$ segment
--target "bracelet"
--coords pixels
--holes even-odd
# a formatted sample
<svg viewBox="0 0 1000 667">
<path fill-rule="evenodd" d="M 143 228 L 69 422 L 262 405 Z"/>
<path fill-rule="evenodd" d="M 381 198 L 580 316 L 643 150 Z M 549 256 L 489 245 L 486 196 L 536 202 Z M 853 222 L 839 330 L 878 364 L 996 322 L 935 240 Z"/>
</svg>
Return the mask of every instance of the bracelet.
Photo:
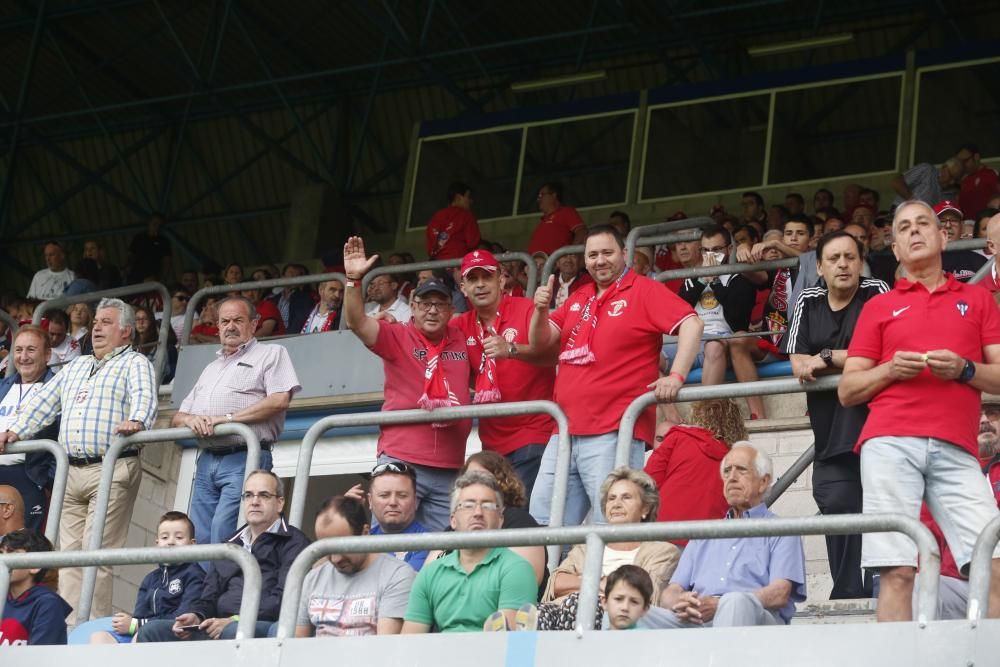
<svg viewBox="0 0 1000 667">
<path fill-rule="evenodd" d="M 353 280 L 348 279 L 345 283 L 345 288 L 352 288 L 356 287 L 356 282 Z"/>
<path fill-rule="evenodd" d="M 128 634 L 135 635 L 137 631 L 138 627 L 138 619 L 132 618 L 131 622 L 129 627 Z"/>
<path fill-rule="evenodd" d="M 679 380 L 681 384 L 686 384 L 686 377 L 680 373 L 671 371 L 667 377 L 675 377 Z"/>
</svg>

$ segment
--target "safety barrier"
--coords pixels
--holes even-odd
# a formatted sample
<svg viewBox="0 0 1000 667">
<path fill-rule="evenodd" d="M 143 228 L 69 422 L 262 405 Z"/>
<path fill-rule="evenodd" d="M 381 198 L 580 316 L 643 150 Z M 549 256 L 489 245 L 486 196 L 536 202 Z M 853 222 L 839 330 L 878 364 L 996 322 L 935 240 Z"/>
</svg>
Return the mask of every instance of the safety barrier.
<svg viewBox="0 0 1000 667">
<path fill-rule="evenodd" d="M 1000 539 L 1000 516 L 996 516 L 981 532 L 974 547 L 969 574 L 969 596 L 967 606 L 967 619 L 975 625 L 988 611 L 992 571 L 993 552 Z"/>
<path fill-rule="evenodd" d="M 308 430 L 299 449 L 292 502 L 288 515 L 290 524 L 298 527 L 302 525 L 313 454 L 317 441 L 328 430 L 341 427 L 397 425 L 461 420 L 474 418 L 505 417 L 532 414 L 548 414 L 555 420 L 558 428 L 558 446 L 552 505 L 550 511 L 550 525 L 561 526 L 563 521 L 570 460 L 570 442 L 567 418 L 557 404 L 551 401 L 526 401 L 449 407 L 428 411 L 419 409 L 335 415 L 325 417 L 315 422 Z M 550 550 L 550 563 L 558 560 L 558 546 Z"/>
<path fill-rule="evenodd" d="M 101 475 L 91 525 L 90 541 L 88 548 L 93 551 L 101 550 L 116 461 L 126 448 L 143 446 L 152 443 L 172 443 L 177 440 L 196 437 L 191 429 L 184 427 L 143 431 L 124 437 L 116 438 L 108 448 L 103 457 Z M 237 435 L 245 439 L 247 450 L 247 460 L 245 468 L 244 479 L 258 467 L 260 458 L 260 441 L 250 427 L 244 424 L 235 422 L 216 425 L 213 432 L 216 435 Z M 96 583 L 97 571 L 96 567 L 89 567 L 84 572 L 79 603 L 77 610 L 80 618 L 89 618 Z"/>
<path fill-rule="evenodd" d="M 463 259 L 457 259 L 426 261 L 395 265 L 384 265 L 373 269 L 366 274 L 362 281 L 362 294 L 367 295 L 367 287 L 373 279 L 380 275 L 407 273 L 414 273 L 425 270 L 460 267 Z M 525 264 L 528 277 L 528 281 L 525 291 L 529 296 L 533 294 L 538 282 L 537 267 L 530 255 L 524 252 L 507 252 L 495 256 L 499 262 L 512 261 L 520 261 Z"/>
<path fill-rule="evenodd" d="M 5 450 L 5 454 L 28 454 L 43 451 L 47 452 L 55 457 L 56 467 L 44 534 L 55 545 L 57 541 L 59 525 L 65 496 L 69 464 L 66 449 L 54 440 L 43 439 L 19 441 L 7 444 Z"/>
<path fill-rule="evenodd" d="M 991 272 L 996 263 L 996 256 L 990 256 L 988 261 L 977 272 L 974 276 L 967 281 L 970 284 L 976 284 L 983 280 L 986 276 L 991 275 Z"/>
<path fill-rule="evenodd" d="M 32 323 L 36 325 L 40 324 L 45 312 L 57 309 L 64 309 L 72 304 L 98 302 L 104 298 L 114 298 L 156 292 L 161 298 L 163 303 L 162 320 L 160 327 L 155 356 L 155 375 L 157 382 L 162 378 L 167 356 L 166 351 L 172 313 L 172 304 L 170 294 L 163 284 L 156 282 L 147 282 L 73 296 L 62 296 L 44 301 L 35 308 Z"/>
<path fill-rule="evenodd" d="M 696 217 L 638 226 L 632 228 L 626 238 L 625 243 L 626 264 L 631 267 L 636 247 L 640 245 L 651 245 L 652 239 L 642 244 L 638 243 L 639 239 L 659 234 L 683 230 L 704 229 L 716 224 L 712 218 L 705 216 Z M 689 240 L 696 240 L 700 238 L 700 232 L 696 237 Z M 676 239 L 668 242 L 677 242 Z"/>
<path fill-rule="evenodd" d="M 796 518 L 747 519 L 736 521 L 713 520 L 612 525 L 600 525 L 459 532 L 365 536 L 328 538 L 314 542 L 299 554 L 289 569 L 285 584 L 277 632 L 279 640 L 293 636 L 305 576 L 317 560 L 329 554 L 462 549 L 587 543 L 576 621 L 577 630 L 593 630 L 596 613 L 604 544 L 620 542 L 819 535 L 836 535 L 875 532 L 902 532 L 917 544 L 921 562 L 916 620 L 923 625 L 936 618 L 940 564 L 940 556 L 936 542 L 929 530 L 917 520 L 897 514 L 845 515 Z"/>
<path fill-rule="evenodd" d="M 292 277 L 287 277 L 264 280 L 243 282 L 234 284 L 218 285 L 203 288 L 194 293 L 190 298 L 186 312 L 180 339 L 181 346 L 188 344 L 195 314 L 197 310 L 197 305 L 207 296 L 237 292 L 253 289 L 266 289 L 276 287 L 287 287 L 316 284 L 336 280 L 345 282 L 346 278 L 343 273 L 335 272 L 314 274 Z"/>
<path fill-rule="evenodd" d="M 262 579 L 259 564 L 249 551 L 232 544 L 212 544 L 208 545 L 178 546 L 169 548 L 151 547 L 78 551 L 62 551 L 0 554 L 0 617 L 2 617 L 10 582 L 10 571 L 14 569 L 35 568 L 89 567 L 140 564 L 186 563 L 210 560 L 231 560 L 241 568 L 244 579 L 236 637 L 237 641 L 253 638 L 258 612 Z M 87 610 L 79 609 L 77 617 L 80 623 L 89 620 L 89 606 Z"/>
</svg>

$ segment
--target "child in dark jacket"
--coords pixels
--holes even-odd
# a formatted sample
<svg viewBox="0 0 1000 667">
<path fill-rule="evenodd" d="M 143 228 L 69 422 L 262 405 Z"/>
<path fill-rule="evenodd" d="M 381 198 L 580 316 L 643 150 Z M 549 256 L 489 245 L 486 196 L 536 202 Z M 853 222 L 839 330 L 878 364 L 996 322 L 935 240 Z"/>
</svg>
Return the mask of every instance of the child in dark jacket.
<svg viewBox="0 0 1000 667">
<path fill-rule="evenodd" d="M 94 632 L 90 637 L 90 644 L 104 643 L 132 643 L 139 628 L 151 619 L 173 619 L 179 610 L 188 609 L 201 594 L 204 572 L 197 562 L 169 565 L 161 565 L 144 578 L 140 586 L 133 614 L 118 612 L 111 620 L 112 631 Z M 161 516 L 157 529 L 156 546 L 169 547 L 195 544 L 194 527 L 188 516 L 181 512 L 171 511 Z"/>
<path fill-rule="evenodd" d="M 41 584 L 46 575 L 46 569 L 42 568 L 14 569 L 10 573 L 10 583 L 3 616 L 0 620 L 0 647 L 11 645 L 51 645 L 67 643 L 67 631 L 65 619 L 72 610 L 71 606 L 52 590 Z M 27 553 L 53 551 L 52 543 L 42 535 L 30 529 L 21 529 L 5 534 L 0 545 L 0 553 Z"/>
</svg>

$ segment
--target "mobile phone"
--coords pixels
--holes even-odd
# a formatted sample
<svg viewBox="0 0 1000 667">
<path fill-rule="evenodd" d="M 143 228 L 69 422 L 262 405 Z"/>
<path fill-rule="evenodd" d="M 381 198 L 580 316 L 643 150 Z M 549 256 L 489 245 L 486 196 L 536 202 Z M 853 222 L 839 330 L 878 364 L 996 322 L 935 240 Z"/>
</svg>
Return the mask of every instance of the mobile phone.
<svg viewBox="0 0 1000 667">
<path fill-rule="evenodd" d="M 180 626 L 179 630 L 187 632 L 196 631 L 201 629 L 200 624 L 190 625 Z"/>
</svg>

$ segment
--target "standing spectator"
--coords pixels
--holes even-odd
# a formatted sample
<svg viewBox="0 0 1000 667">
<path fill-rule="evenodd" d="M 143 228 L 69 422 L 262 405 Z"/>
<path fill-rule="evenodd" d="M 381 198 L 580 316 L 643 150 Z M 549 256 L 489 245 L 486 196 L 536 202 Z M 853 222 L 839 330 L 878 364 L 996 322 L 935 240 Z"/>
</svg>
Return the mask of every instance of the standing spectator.
<svg viewBox="0 0 1000 667">
<path fill-rule="evenodd" d="M 854 451 L 860 451 L 865 513 L 896 512 L 918 519 L 922 499 L 940 525 L 960 569 L 966 570 L 978 535 L 998 511 L 995 501 L 982 482 L 977 443 L 980 392 L 1000 393 L 1000 313 L 988 292 L 959 282 L 942 270 L 942 251 L 948 239 L 934 211 L 925 202 L 909 201 L 897 208 L 893 219 L 894 250 L 910 279 L 899 278 L 891 292 L 874 299 L 861 311 L 837 393 L 845 408 L 868 402 L 870 411 Z M 910 620 L 916 546 L 904 536 L 896 534 L 868 534 L 863 537 L 862 567 L 881 569 L 878 620 Z M 989 616 L 1000 616 L 1000 553 L 994 554 Z M 929 400 L 952 407 L 946 416 L 928 408 Z"/>
<path fill-rule="evenodd" d="M 540 252 L 550 255 L 558 248 L 569 245 L 583 244 L 587 234 L 586 226 L 576 209 L 562 204 L 564 192 L 562 184 L 557 182 L 547 182 L 540 187 L 537 198 L 539 209 L 543 215 L 530 240 L 527 251 L 531 255 Z"/>
<path fill-rule="evenodd" d="M 64 250 L 57 241 L 49 241 L 44 248 L 44 256 L 46 268 L 41 269 L 34 274 L 26 296 L 30 299 L 46 300 L 62 296 L 66 288 L 75 278 L 75 273 L 67 268 Z"/>
<path fill-rule="evenodd" d="M 170 241 L 161 233 L 165 220 L 162 214 L 153 211 L 148 219 L 146 230 L 136 235 L 129 246 L 129 255 L 128 284 L 138 284 L 151 277 L 157 280 L 170 276 L 172 257 L 172 251 Z"/>
<path fill-rule="evenodd" d="M 804 197 L 799 193 L 790 193 L 785 196 L 785 209 L 788 211 L 789 215 L 801 215 L 805 213 L 805 204 Z"/>
<path fill-rule="evenodd" d="M 942 269 L 946 272 L 954 274 L 955 278 L 962 282 L 968 282 L 988 260 L 982 255 L 970 250 L 956 250 L 943 253 L 942 258 Z M 933 205 L 933 210 L 946 234 L 947 242 L 958 241 L 962 233 L 963 223 L 962 212 L 956 204 L 950 201 L 942 201 Z"/>
<path fill-rule="evenodd" d="M 158 364 L 157 361 L 160 323 L 156 320 L 154 313 L 147 306 L 139 306 L 135 308 L 136 326 L 136 335 L 133 344 L 133 349 L 147 357 L 156 368 Z M 166 356 L 161 383 L 166 385 L 172 381 L 177 362 L 177 340 L 172 328 L 168 332 L 166 346 L 163 352 Z"/>
<path fill-rule="evenodd" d="M 311 289 L 307 286 L 286 286 L 267 298 L 276 306 L 280 314 L 283 330 L 295 333 L 301 332 L 307 318 L 315 303 Z M 287 278 L 303 276 L 309 273 L 307 268 L 300 264 L 286 264 L 282 272 L 282 277 Z"/>
<path fill-rule="evenodd" d="M 537 598 L 537 586 L 533 570 L 526 560 L 504 547 L 459 549 L 426 565 L 417 576 L 413 584 L 402 630 L 403 634 L 427 633 L 434 627 L 440 632 L 464 632 L 481 630 L 488 617 L 500 611 L 507 627 L 514 627 L 515 611 L 526 604 L 534 603 Z M 500 529 L 502 525 L 503 500 L 501 491 L 492 475 L 480 472 L 470 472 L 456 479 L 450 502 L 450 525 L 456 532 Z"/>
<path fill-rule="evenodd" d="M 448 206 L 435 212 L 428 223 L 426 230 L 426 248 L 429 259 L 434 260 L 456 259 L 477 248 L 481 242 L 480 230 L 475 216 L 471 211 L 473 193 L 470 187 L 463 183 L 457 182 L 450 185 L 447 192 Z"/>
<path fill-rule="evenodd" d="M 48 311 L 48 334 L 51 352 L 48 364 L 52 366 L 54 372 L 59 372 L 66 363 L 80 356 L 80 343 L 73 337 L 69 335 L 70 323 L 68 315 L 64 311 L 58 310 Z"/>
<path fill-rule="evenodd" d="M 861 279 L 863 245 L 844 230 L 823 237 L 817 249 L 817 271 L 823 280 L 820 285 L 803 290 L 796 305 L 782 350 L 790 356 L 794 375 L 804 384 L 814 381 L 818 376 L 838 371 L 844 367 L 848 349 L 858 318 L 866 302 L 889 289 L 880 279 Z M 868 413 L 867 405 L 843 407 L 831 392 L 809 392 L 806 397 L 815 446 L 813 469 L 813 496 L 822 514 L 860 513 L 862 509 L 862 489 L 859 457 L 852 451 Z M 826 537 L 828 557 L 833 584 L 831 599 L 858 598 L 872 594 L 864 585 L 861 568 L 861 535 L 832 535 Z"/>
<path fill-rule="evenodd" d="M 413 569 L 384 553 L 335 554 L 326 557 L 320 566 L 314 568 L 307 574 L 303 583 L 295 633 L 296 637 L 356 636 L 398 634 L 401 630 L 411 588 L 416 574 Z M 325 501 L 317 513 L 315 531 L 317 539 L 369 535 L 368 514 L 362 503 L 349 497 L 336 496 Z"/>
<path fill-rule="evenodd" d="M 1000 224 L 1000 212 L 989 219 L 987 226 L 986 234 L 987 242 L 987 246 L 991 252 L 996 257 L 1000 257 Z M 989 274 L 984 277 L 980 284 L 986 287 L 992 293 L 997 292 L 1000 288 L 1000 280 L 997 269 L 996 262 L 994 262 L 991 267 Z"/>
<path fill-rule="evenodd" d="M 266 637 L 273 622 L 277 620 L 288 570 L 295 559 L 309 543 L 309 539 L 297 528 L 288 524 L 282 513 L 285 501 L 283 482 L 273 472 L 255 469 L 246 480 L 241 496 L 245 509 L 247 523 L 225 541 L 250 552 L 259 564 L 261 573 L 260 601 L 254 637 Z M 204 579 L 201 596 L 173 620 L 151 620 L 140 628 L 136 642 L 231 639 L 235 638 L 244 582 L 242 571 L 236 561 L 216 560 L 210 565 Z M 186 629 L 195 625 L 199 626 L 198 630 Z"/>
<path fill-rule="evenodd" d="M 741 198 L 742 216 L 741 223 L 748 224 L 756 223 L 761 225 L 762 229 L 766 229 L 767 217 L 765 204 L 762 196 L 756 192 L 751 191 L 743 193 Z"/>
<path fill-rule="evenodd" d="M 46 367 L 50 352 L 49 338 L 44 330 L 34 325 L 25 325 L 18 329 L 13 343 L 11 355 L 16 373 L 0 380 L 0 433 L 6 432 L 35 392 L 39 392 L 44 383 L 53 379 L 54 373 Z M 0 455 L 0 485 L 15 488 L 21 498 L 22 522 L 19 526 L 38 531 L 42 531 L 49 504 L 47 489 L 51 488 L 54 477 L 55 461 L 51 455 L 41 451 L 29 454 Z M 57 439 L 59 428 L 57 422 L 38 434 L 41 439 Z M 0 497 L 0 504 L 6 499 Z M 8 531 L 0 530 L 0 535 Z"/>
<path fill-rule="evenodd" d="M 613 227 L 599 226 L 589 231 L 585 248 L 585 264 L 595 283 L 578 289 L 562 307 L 549 315 L 555 276 L 535 293 L 535 310 L 530 325 L 529 341 L 532 349 L 542 349 L 555 343 L 560 351 L 558 373 L 553 397 L 568 417 L 572 451 L 564 525 L 579 525 L 592 508 L 594 523 L 605 522 L 600 503 L 600 486 L 614 465 L 619 423 L 624 412 L 634 399 L 653 388 L 658 401 L 673 402 L 695 358 L 704 325 L 689 306 L 661 284 L 639 275 L 625 267 L 624 242 Z M 531 513 L 540 524 L 548 525 L 554 483 L 558 438 L 555 434 L 547 445 L 530 502 Z M 628 460 L 633 468 L 641 469 L 645 444 L 652 443 L 655 420 L 655 406 L 651 406 L 637 421 Z M 663 333 L 679 336 L 678 349 L 668 376 L 659 378 L 659 359 Z M 595 397 L 600 396 L 601 407 L 595 410 Z"/>
<path fill-rule="evenodd" d="M 916 199 L 931 204 L 941 201 L 944 189 L 959 181 L 963 175 L 963 164 L 956 158 L 950 158 L 939 167 L 929 163 L 920 163 L 913 166 L 905 172 L 894 177 L 891 188 L 898 194 L 894 203 L 898 204 L 906 200 Z"/>
<path fill-rule="evenodd" d="M 152 364 L 144 357 L 130 349 L 135 330 L 134 312 L 129 305 L 118 299 L 103 299 L 98 306 L 92 335 L 95 354 L 78 357 L 65 366 L 61 372 L 34 392 L 5 433 L 0 434 L 0 454 L 6 443 L 33 436 L 61 417 L 58 442 L 66 448 L 70 464 L 59 532 L 59 548 L 64 551 L 78 550 L 89 542 L 93 518 L 93 503 L 100 482 L 103 458 L 113 439 L 119 435 L 126 436 L 153 427 L 157 408 L 157 390 Z M 142 472 L 137 449 L 123 451 L 115 463 L 114 480 L 110 492 L 102 548 L 119 548 L 124 546 Z M 92 611 L 94 617 L 111 616 L 112 568 L 103 566 L 98 571 Z M 60 571 L 59 588 L 62 598 L 79 601 L 82 572 L 79 568 L 67 568 Z M 75 611 L 67 621 L 71 626 L 76 624 Z"/>
<path fill-rule="evenodd" d="M 377 261 L 377 256 L 366 258 L 363 240 L 352 236 L 344 246 L 344 260 L 347 279 L 344 308 L 346 324 L 371 351 L 383 359 L 385 373 L 383 410 L 423 408 L 428 409 L 450 405 L 467 405 L 470 401 L 468 389 L 470 373 L 465 337 L 457 326 L 450 323 L 452 313 L 451 290 L 438 281 L 430 280 L 414 290 L 414 315 L 412 319 L 390 322 L 364 314 L 359 286 L 363 277 Z M 449 513 L 448 496 L 456 471 L 462 464 L 471 424 L 470 419 L 440 423 L 382 426 L 378 443 L 378 463 L 402 461 L 416 468 L 418 505 L 417 521 L 432 530 L 441 530 L 447 525 Z"/>
<path fill-rule="evenodd" d="M 113 264 L 107 261 L 105 254 L 105 250 L 96 239 L 89 239 L 84 242 L 83 251 L 83 257 L 94 261 L 97 265 L 98 273 L 97 286 L 98 290 L 104 290 L 122 286 L 122 275 L 120 269 Z"/>
<path fill-rule="evenodd" d="M 961 182 L 959 200 L 965 218 L 971 218 L 982 209 L 987 207 L 990 201 L 999 193 L 998 186 L 998 175 L 996 171 L 982 163 L 978 145 L 969 143 L 960 147 L 955 157 L 963 164 L 965 175 Z"/>
<path fill-rule="evenodd" d="M 319 302 L 313 306 L 306 318 L 300 333 L 316 333 L 330 331 L 335 331 L 341 328 L 343 298 L 344 294 L 344 285 L 339 279 L 332 279 L 318 285 Z"/>
<path fill-rule="evenodd" d="M 194 295 L 194 293 L 198 291 L 199 280 L 197 271 L 187 270 L 182 273 L 180 279 L 180 284 L 189 295 Z"/>
<path fill-rule="evenodd" d="M 97 263 L 93 260 L 89 259 L 85 257 L 77 263 L 75 273 L 75 278 L 66 288 L 64 292 L 64 296 L 75 296 L 83 294 L 87 294 L 98 290 L 99 273 Z"/>
<path fill-rule="evenodd" d="M 247 456 L 246 444 L 238 435 L 213 437 L 215 425 L 233 422 L 244 423 L 252 429 L 260 441 L 261 453 L 257 467 L 268 472 L 272 466 L 271 448 L 283 429 L 287 408 L 294 393 L 302 389 L 286 349 L 280 345 L 259 343 L 253 334 L 258 315 L 252 303 L 243 297 L 228 297 L 220 303 L 218 324 L 221 347 L 217 357 L 205 368 L 171 420 L 171 425 L 189 427 L 201 441 L 191 504 L 191 518 L 194 523 L 197 543 L 218 543 L 235 528 Z"/>
<path fill-rule="evenodd" d="M 43 568 L 10 570 L 9 589 L 2 619 L 0 619 L 0 647 L 22 645 L 60 645 L 67 643 L 66 617 L 71 611 L 70 604 L 42 583 L 48 571 Z M 0 546 L 0 553 L 29 553 L 53 551 L 53 545 L 42 535 L 29 529 L 22 529 L 6 534 Z"/>
<path fill-rule="evenodd" d="M 529 346 L 528 331 L 533 311 L 532 301 L 528 298 L 503 295 L 500 286 L 499 261 L 487 250 L 474 250 L 464 257 L 461 268 L 463 292 L 473 309 L 456 318 L 455 322 L 462 331 L 475 384 L 475 403 L 551 400 L 555 379 L 556 356 L 554 345 L 540 351 Z M 507 458 L 529 491 L 533 487 L 545 447 L 555 427 L 553 419 L 544 413 L 479 420 L 479 436 L 484 449 L 496 452 Z"/>
<path fill-rule="evenodd" d="M 813 211 L 818 214 L 821 210 L 833 207 L 834 203 L 834 197 L 832 192 L 825 188 L 821 188 L 814 193 L 813 200 Z"/>
</svg>

